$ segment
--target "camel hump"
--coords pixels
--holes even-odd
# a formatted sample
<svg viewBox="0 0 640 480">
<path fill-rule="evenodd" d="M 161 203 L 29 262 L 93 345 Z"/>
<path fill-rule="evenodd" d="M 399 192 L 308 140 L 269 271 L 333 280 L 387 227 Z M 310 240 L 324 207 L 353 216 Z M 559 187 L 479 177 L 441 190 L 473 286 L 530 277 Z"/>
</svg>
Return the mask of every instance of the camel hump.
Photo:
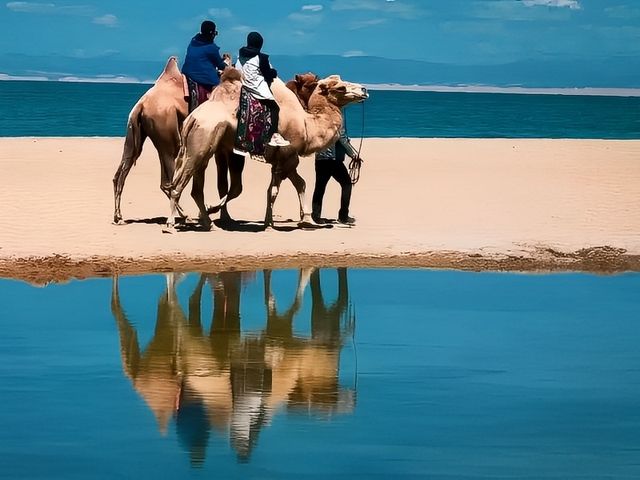
<svg viewBox="0 0 640 480">
<path fill-rule="evenodd" d="M 178 60 L 176 56 L 171 56 L 167 61 L 163 71 L 156 81 L 156 83 L 163 81 L 177 81 L 182 82 L 182 74 L 178 66 Z"/>
</svg>

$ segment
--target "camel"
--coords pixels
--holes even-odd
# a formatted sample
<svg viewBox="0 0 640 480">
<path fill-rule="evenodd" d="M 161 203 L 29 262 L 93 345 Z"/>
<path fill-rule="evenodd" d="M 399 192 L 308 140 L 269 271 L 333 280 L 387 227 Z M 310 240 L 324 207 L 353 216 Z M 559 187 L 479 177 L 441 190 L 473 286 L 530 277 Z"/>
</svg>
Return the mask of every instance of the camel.
<svg viewBox="0 0 640 480">
<path fill-rule="evenodd" d="M 154 84 L 138 101 L 129 114 L 125 142 L 121 162 L 113 178 L 114 192 L 114 223 L 122 223 L 121 205 L 121 197 L 126 179 L 131 169 L 141 154 L 144 142 L 148 136 L 157 150 L 160 162 L 161 172 L 160 188 L 166 195 L 170 196 L 170 186 L 174 171 L 175 158 L 179 150 L 180 142 L 180 130 L 184 120 L 188 114 L 188 105 L 185 99 L 183 78 L 178 66 L 176 57 L 170 57 L 167 62 L 163 71 Z"/>
<path fill-rule="evenodd" d="M 256 279 L 249 272 L 228 272 L 201 275 L 188 301 L 188 312 L 183 311 L 176 289 L 181 275 L 168 273 L 166 289 L 159 297 L 154 334 L 144 351 L 139 342 L 136 327 L 129 320 L 121 303 L 118 277 L 113 278 L 111 307 L 119 335 L 123 370 L 135 389 L 153 412 L 161 432 L 166 432 L 171 421 L 175 421 L 178 438 L 189 452 L 192 465 L 204 462 L 209 435 L 212 430 L 228 437 L 240 460 L 248 461 L 262 428 L 285 406 L 309 413 L 331 414 L 352 412 L 354 391 L 339 384 L 340 351 L 344 343 L 344 337 L 352 334 L 353 318 L 349 307 L 346 269 L 338 270 L 338 299 L 329 306 L 322 295 L 319 270 L 301 269 L 299 274 L 293 302 L 280 313 L 272 290 L 271 271 L 264 271 L 264 297 L 266 317 L 263 326 L 248 331 L 241 328 L 240 311 L 243 286 Z M 311 288 L 311 336 L 296 336 L 293 329 L 294 320 L 301 311 L 304 294 L 309 284 Z M 206 333 L 201 317 L 203 288 L 208 283 L 212 289 L 213 309 L 210 330 Z"/>
<path fill-rule="evenodd" d="M 180 133 L 183 123 L 188 114 L 188 104 L 185 94 L 183 77 L 178 67 L 177 57 L 170 57 L 167 62 L 163 71 L 154 84 L 138 101 L 131 110 L 127 123 L 127 130 L 121 162 L 113 178 L 114 192 L 114 223 L 122 224 L 121 198 L 127 176 L 141 154 L 144 142 L 149 137 L 158 153 L 161 169 L 160 189 L 170 198 L 170 188 L 175 166 L 175 159 L 178 154 L 181 142 Z M 224 196 L 228 190 L 227 171 L 231 176 L 231 182 L 236 184 L 240 181 L 234 176 L 241 175 L 244 164 L 244 157 L 231 158 L 223 152 L 216 156 L 216 163 L 218 170 L 218 189 L 220 194 Z M 221 212 L 222 217 L 229 216 L 225 207 Z M 233 160 L 235 168 L 230 169 L 227 164 Z M 178 205 L 178 212 L 181 217 L 186 216 Z"/>
<path fill-rule="evenodd" d="M 311 95 L 316 87 L 319 80 L 318 76 L 311 72 L 295 75 L 294 79 L 285 83 L 286 87 L 293 91 L 305 110 L 308 110 L 308 102 Z"/>
<path fill-rule="evenodd" d="M 175 162 L 180 146 L 180 131 L 184 121 L 188 114 L 188 103 L 185 95 L 183 77 L 178 67 L 177 57 L 169 57 L 163 71 L 154 84 L 138 101 L 131 110 L 127 123 L 127 132 L 121 162 L 113 178 L 114 190 L 114 223 L 122 224 L 121 198 L 127 176 L 141 154 L 144 142 L 149 137 L 158 153 L 161 169 L 160 189 L 169 197 L 171 181 L 173 177 Z M 228 176 L 232 185 L 241 185 L 241 176 L 244 165 L 244 157 L 221 151 L 216 157 L 218 191 L 221 197 L 225 196 L 229 190 Z M 310 95 L 317 82 L 317 75 L 310 73 L 297 75 L 287 84 L 306 107 Z M 221 218 L 229 219 L 227 208 L 221 208 Z M 178 206 L 178 214 L 184 218 L 183 210 Z"/>
<path fill-rule="evenodd" d="M 296 170 L 300 155 L 308 155 L 328 147 L 336 141 L 343 123 L 341 108 L 351 103 L 364 101 L 368 96 L 365 88 L 361 85 L 344 81 L 335 74 L 319 81 L 309 98 L 308 111 L 304 109 L 297 96 L 277 77 L 270 86 L 280 108 L 279 133 L 291 142 L 290 147 L 277 147 L 281 150 L 268 149 L 265 153 L 266 161 L 272 164 L 272 176 L 268 191 L 265 225 L 269 227 L 273 225 L 272 210 L 281 182 L 287 178 L 292 182 L 297 191 L 300 204 L 301 218 L 300 226 L 314 225 L 305 200 L 305 181 Z M 199 209 L 199 221 L 207 229 L 211 224 L 204 201 L 204 173 L 210 158 L 219 152 L 230 152 L 233 148 L 237 125 L 236 115 L 241 85 L 238 72 L 237 77 L 230 76 L 223 80 L 210 99 L 189 115 L 184 124 L 182 132 L 183 142 L 176 160 L 176 168 L 171 188 L 170 209 L 165 232 L 173 233 L 178 202 L 186 185 L 193 178 L 192 195 Z M 223 207 L 241 192 L 242 185 L 232 186 L 227 196 L 222 196 L 219 205 L 210 211 Z"/>
</svg>

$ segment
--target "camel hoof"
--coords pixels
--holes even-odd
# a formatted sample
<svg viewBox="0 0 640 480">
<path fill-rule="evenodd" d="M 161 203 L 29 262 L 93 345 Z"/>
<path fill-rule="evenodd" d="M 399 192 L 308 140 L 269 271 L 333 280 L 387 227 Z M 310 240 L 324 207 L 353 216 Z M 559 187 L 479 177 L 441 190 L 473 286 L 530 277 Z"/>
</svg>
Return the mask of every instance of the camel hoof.
<svg viewBox="0 0 640 480">
<path fill-rule="evenodd" d="M 171 234 L 173 234 L 177 232 L 175 228 L 175 226 L 171 225 L 172 226 L 167 225 L 162 229 L 162 233 Z"/>
<path fill-rule="evenodd" d="M 114 225 L 124 225 L 125 223 L 122 218 L 118 219 L 114 218 L 113 222 L 111 223 Z"/>
</svg>

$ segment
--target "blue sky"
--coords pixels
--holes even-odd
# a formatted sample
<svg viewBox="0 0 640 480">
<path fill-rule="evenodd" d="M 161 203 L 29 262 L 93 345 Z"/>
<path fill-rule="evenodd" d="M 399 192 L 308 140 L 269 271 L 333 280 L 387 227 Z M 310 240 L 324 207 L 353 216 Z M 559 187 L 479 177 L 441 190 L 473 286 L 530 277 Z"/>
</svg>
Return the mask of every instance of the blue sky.
<svg viewBox="0 0 640 480">
<path fill-rule="evenodd" d="M 360 55 L 410 59 L 457 64 L 496 64 L 519 60 L 541 58 L 590 60 L 614 56 L 640 56 L 640 0 L 354 0 L 310 1 L 280 0 L 267 2 L 263 0 L 240 0 L 221 2 L 186 0 L 175 1 L 113 0 L 107 2 L 42 0 L 37 2 L 11 1 L 0 4 L 0 53 L 38 54 L 89 57 L 112 55 L 135 59 L 156 60 L 174 53 L 182 57 L 187 43 L 204 18 L 216 20 L 220 33 L 217 42 L 224 50 L 235 52 L 242 45 L 248 31 L 259 30 L 265 38 L 264 52 L 283 55 L 327 54 L 349 56 Z"/>
</svg>

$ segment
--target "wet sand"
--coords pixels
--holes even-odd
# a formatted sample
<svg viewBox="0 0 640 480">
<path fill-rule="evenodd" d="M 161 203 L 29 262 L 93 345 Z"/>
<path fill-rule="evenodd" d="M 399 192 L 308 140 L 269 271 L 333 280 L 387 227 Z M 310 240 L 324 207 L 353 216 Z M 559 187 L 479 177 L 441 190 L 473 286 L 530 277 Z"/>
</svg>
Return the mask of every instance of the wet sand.
<svg viewBox="0 0 640 480">
<path fill-rule="evenodd" d="M 160 169 L 156 153 L 149 142 L 126 182 L 122 205 L 125 225 L 113 225 L 112 177 L 119 163 L 123 138 L 4 138 L 0 140 L 0 169 L 5 186 L 0 193 L 3 210 L 0 233 L 0 276 L 18 278 L 37 283 L 120 273 L 139 273 L 172 270 L 214 271 L 218 270 L 308 266 L 421 267 L 485 270 L 535 271 L 576 270 L 598 272 L 640 271 L 640 141 L 487 139 L 365 139 L 361 152 L 365 160 L 360 181 L 354 188 L 351 212 L 357 219 L 357 226 L 310 230 L 297 228 L 298 200 L 291 183 L 284 182 L 275 207 L 276 228 L 266 231 L 262 229 L 270 171 L 267 164 L 247 160 L 243 194 L 229 205 L 230 214 L 239 222 L 226 226 L 215 225 L 210 233 L 192 228 L 170 235 L 161 232 L 168 210 L 168 201 L 159 189 Z M 339 187 L 332 180 L 325 196 L 323 217 L 337 218 Z M 207 169 L 206 204 L 217 203 L 215 167 Z M 299 171 L 307 179 L 310 205 L 314 179 L 314 159 L 304 158 Z M 187 188 L 180 204 L 194 217 L 197 211 Z"/>
</svg>

